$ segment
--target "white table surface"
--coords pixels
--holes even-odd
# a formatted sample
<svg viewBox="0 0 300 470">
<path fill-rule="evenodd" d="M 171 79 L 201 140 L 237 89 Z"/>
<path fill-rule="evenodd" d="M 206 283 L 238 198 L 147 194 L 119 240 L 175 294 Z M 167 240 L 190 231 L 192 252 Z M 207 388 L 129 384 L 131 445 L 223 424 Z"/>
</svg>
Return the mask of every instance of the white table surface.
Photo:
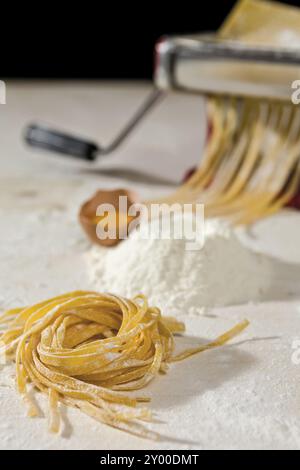
<svg viewBox="0 0 300 470">
<path fill-rule="evenodd" d="M 21 135 L 24 124 L 38 119 L 102 142 L 108 142 L 118 128 L 142 100 L 149 88 L 148 84 L 48 83 L 7 83 L 7 104 L 0 107 L 0 309 L 30 303 L 40 299 L 78 288 L 92 289 L 86 261 L 91 248 L 77 222 L 78 206 L 98 188 L 130 187 L 136 189 L 144 197 L 162 194 L 172 190 L 172 183 L 179 180 L 184 171 L 196 162 L 201 152 L 204 133 L 202 100 L 198 97 L 172 96 L 156 109 L 115 155 L 93 165 L 30 150 L 22 144 Z M 292 342 L 300 336 L 300 248 L 300 213 L 286 211 L 255 226 L 250 234 L 241 233 L 243 239 L 257 249 L 274 256 L 274 288 L 262 304 L 215 309 L 202 316 L 183 317 L 187 327 L 187 337 L 178 341 L 181 345 L 194 344 L 201 338 L 210 339 L 246 316 L 251 322 L 250 327 L 228 347 L 208 352 L 172 367 L 168 375 L 157 379 L 149 388 L 153 409 L 159 422 L 150 425 L 164 437 L 158 442 L 146 441 L 109 428 L 73 410 L 63 408 L 63 431 L 61 436 L 48 435 L 46 418 L 27 419 L 23 404 L 14 387 L 13 368 L 5 366 L 0 372 L 0 448 L 49 449 L 219 448 L 300 448 L 300 366 L 292 362 Z M 46 416 L 48 407 L 42 396 L 35 396 Z M 136 174 L 146 169 L 151 178 Z"/>
</svg>

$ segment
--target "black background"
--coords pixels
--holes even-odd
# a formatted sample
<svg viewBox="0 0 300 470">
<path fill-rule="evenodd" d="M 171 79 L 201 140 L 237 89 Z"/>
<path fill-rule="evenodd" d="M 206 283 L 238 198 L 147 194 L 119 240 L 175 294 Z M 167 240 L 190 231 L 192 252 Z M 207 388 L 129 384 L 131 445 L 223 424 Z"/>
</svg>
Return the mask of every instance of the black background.
<svg viewBox="0 0 300 470">
<path fill-rule="evenodd" d="M 14 2 L 0 4 L 0 78 L 95 78 L 112 79 L 151 78 L 153 63 L 153 48 L 157 39 L 164 34 L 184 33 L 216 30 L 236 0 L 213 0 L 151 1 L 130 2 L 104 1 L 58 2 L 46 0 L 42 2 Z M 300 6 L 300 0 L 284 2 Z"/>
</svg>

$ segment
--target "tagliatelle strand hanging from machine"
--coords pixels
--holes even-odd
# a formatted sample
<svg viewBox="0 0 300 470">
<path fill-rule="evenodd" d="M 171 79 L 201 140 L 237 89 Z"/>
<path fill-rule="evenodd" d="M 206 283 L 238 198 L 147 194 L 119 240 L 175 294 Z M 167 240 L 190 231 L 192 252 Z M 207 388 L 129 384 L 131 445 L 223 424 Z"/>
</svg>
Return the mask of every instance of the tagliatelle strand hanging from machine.
<svg viewBox="0 0 300 470">
<path fill-rule="evenodd" d="M 287 203 L 296 192 L 300 182 L 300 168 L 299 164 L 300 150 L 300 110 L 296 110 L 284 103 L 260 103 L 253 99 L 239 103 L 230 101 L 226 98 L 216 100 L 210 97 L 208 108 L 213 131 L 206 149 L 202 164 L 189 180 L 170 196 L 159 200 L 171 204 L 176 202 L 185 203 L 205 203 L 205 214 L 209 217 L 227 217 L 237 224 L 248 224 L 277 211 Z M 275 107 L 278 113 L 287 117 L 286 109 L 289 108 L 291 117 L 287 119 L 288 124 L 273 129 L 272 116 Z"/>
<path fill-rule="evenodd" d="M 141 422 L 151 420 L 150 410 L 144 407 L 136 407 L 141 403 L 150 401 L 147 397 L 135 395 L 131 393 L 143 388 L 160 372 L 165 373 L 170 363 L 185 359 L 192 355 L 223 345 L 244 329 L 249 324 L 246 320 L 211 342 L 184 351 L 178 354 L 174 353 L 174 334 L 185 332 L 184 324 L 171 317 L 163 317 L 157 307 L 149 307 L 146 297 L 140 295 L 131 300 L 109 294 L 100 294 L 95 292 L 77 291 L 50 299 L 33 306 L 6 311 L 0 318 L 0 324 L 3 332 L 0 338 L 3 352 L 15 358 L 17 386 L 27 405 L 29 416 L 36 416 L 38 411 L 28 395 L 28 383 L 33 384 L 35 388 L 48 395 L 49 405 L 49 427 L 51 431 L 58 432 L 60 427 L 59 402 L 77 408 L 99 421 L 122 430 L 150 438 L 156 438 L 157 434 L 149 431 Z"/>
</svg>

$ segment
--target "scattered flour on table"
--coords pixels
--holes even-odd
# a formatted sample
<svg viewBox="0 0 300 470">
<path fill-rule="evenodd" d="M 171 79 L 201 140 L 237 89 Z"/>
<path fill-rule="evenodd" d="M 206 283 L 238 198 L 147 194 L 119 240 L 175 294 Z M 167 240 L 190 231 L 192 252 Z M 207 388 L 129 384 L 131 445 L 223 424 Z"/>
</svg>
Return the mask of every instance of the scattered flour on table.
<svg viewBox="0 0 300 470">
<path fill-rule="evenodd" d="M 88 255 L 88 263 L 91 279 L 96 289 L 130 297 L 140 293 L 147 295 L 151 304 L 155 304 L 164 309 L 172 309 L 172 313 L 182 314 L 189 313 L 201 313 L 204 307 L 225 306 L 259 301 L 264 293 L 268 290 L 270 281 L 270 267 L 268 259 L 251 251 L 240 242 L 233 231 L 221 221 L 212 220 L 205 223 L 205 241 L 202 249 L 195 251 L 187 251 L 187 239 L 144 239 L 139 231 L 133 233 L 128 240 L 123 241 L 116 247 L 108 249 L 95 246 Z"/>
</svg>

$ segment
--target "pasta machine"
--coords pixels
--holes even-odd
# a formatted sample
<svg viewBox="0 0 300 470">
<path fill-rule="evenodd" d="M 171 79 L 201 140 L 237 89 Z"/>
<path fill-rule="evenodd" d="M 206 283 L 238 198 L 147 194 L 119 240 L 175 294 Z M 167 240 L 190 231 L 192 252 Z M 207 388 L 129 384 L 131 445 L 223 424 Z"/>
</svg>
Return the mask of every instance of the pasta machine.
<svg viewBox="0 0 300 470">
<path fill-rule="evenodd" d="M 253 46 L 237 41 L 220 39 L 217 35 L 210 34 L 181 37 L 165 37 L 158 41 L 155 48 L 154 89 L 134 115 L 130 118 L 125 126 L 108 145 L 104 146 L 37 124 L 32 124 L 26 129 L 25 140 L 29 145 L 91 161 L 102 155 L 108 155 L 119 147 L 133 130 L 157 103 L 170 91 L 208 95 L 213 94 L 233 94 L 237 96 L 249 96 L 267 99 L 291 100 L 292 84 L 300 75 L 300 48 L 290 47 L 279 47 Z"/>
</svg>

